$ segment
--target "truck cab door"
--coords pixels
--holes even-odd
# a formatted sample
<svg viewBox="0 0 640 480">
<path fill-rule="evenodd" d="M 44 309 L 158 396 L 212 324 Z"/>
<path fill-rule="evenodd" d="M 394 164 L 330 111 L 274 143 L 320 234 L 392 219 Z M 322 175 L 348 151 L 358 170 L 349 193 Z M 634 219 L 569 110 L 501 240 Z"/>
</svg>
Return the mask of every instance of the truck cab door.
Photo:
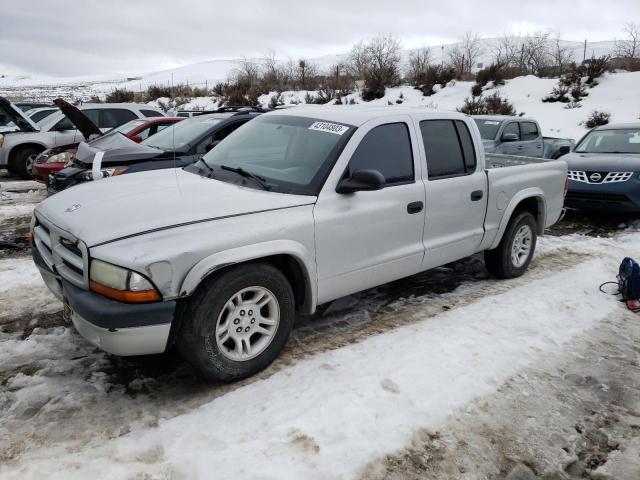
<svg viewBox="0 0 640 480">
<path fill-rule="evenodd" d="M 518 147 L 519 155 L 535 157 L 543 157 L 544 150 L 543 139 L 539 131 L 538 125 L 534 122 L 528 121 L 522 121 L 520 124 L 521 145 Z"/>
<path fill-rule="evenodd" d="M 521 150 L 521 136 L 518 121 L 510 121 L 505 124 L 500 135 L 499 142 L 500 142 L 496 148 L 496 153 L 510 155 L 522 155 Z"/>
<path fill-rule="evenodd" d="M 428 269 L 469 256 L 478 250 L 484 235 L 484 223 L 488 197 L 488 181 L 486 173 L 478 162 L 476 153 L 480 147 L 479 143 L 474 143 L 469 127 L 464 121 L 456 119 L 440 119 L 436 120 L 424 119 L 419 122 L 423 146 L 422 157 L 426 162 L 425 186 L 426 190 L 426 214 L 424 235 L 425 253 L 422 269 Z"/>
<path fill-rule="evenodd" d="M 318 302 L 322 303 L 419 272 L 424 254 L 423 238 L 425 193 L 415 131 L 410 118 L 406 115 L 369 121 L 357 129 L 343 151 L 319 194 L 314 210 L 318 288 Z M 349 177 L 355 170 L 377 170 L 386 179 L 382 189 L 370 191 L 357 191 L 353 193 L 338 193 L 336 189 L 341 180 Z"/>
</svg>

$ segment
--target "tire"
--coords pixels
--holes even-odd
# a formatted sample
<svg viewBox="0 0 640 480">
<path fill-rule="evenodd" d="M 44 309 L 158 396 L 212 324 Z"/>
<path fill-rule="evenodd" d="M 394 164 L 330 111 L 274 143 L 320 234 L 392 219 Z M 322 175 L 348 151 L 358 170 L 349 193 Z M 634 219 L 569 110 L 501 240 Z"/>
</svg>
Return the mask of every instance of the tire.
<svg viewBox="0 0 640 480">
<path fill-rule="evenodd" d="M 232 382 L 253 375 L 271 364 L 286 344 L 295 320 L 295 297 L 291 286 L 281 271 L 267 263 L 253 263 L 230 268 L 218 276 L 203 283 L 192 297 L 186 300 L 180 311 L 178 320 L 180 327 L 176 341 L 179 352 L 208 379 L 226 382 Z M 277 318 L 275 325 L 270 322 Z M 268 299 L 265 305 L 259 305 Z"/>
<path fill-rule="evenodd" d="M 505 279 L 519 277 L 525 272 L 529 265 L 535 250 L 537 238 L 537 223 L 533 215 L 528 212 L 519 212 L 510 221 L 500 243 L 497 248 L 485 251 L 484 256 L 487 270 L 493 275 L 499 278 Z M 514 249 L 517 249 L 520 253 L 514 256 Z"/>
<path fill-rule="evenodd" d="M 13 158 L 10 162 L 10 171 L 18 175 L 23 179 L 28 180 L 34 178 L 31 169 L 36 156 L 44 149 L 36 147 L 25 147 L 18 150 Z"/>
</svg>

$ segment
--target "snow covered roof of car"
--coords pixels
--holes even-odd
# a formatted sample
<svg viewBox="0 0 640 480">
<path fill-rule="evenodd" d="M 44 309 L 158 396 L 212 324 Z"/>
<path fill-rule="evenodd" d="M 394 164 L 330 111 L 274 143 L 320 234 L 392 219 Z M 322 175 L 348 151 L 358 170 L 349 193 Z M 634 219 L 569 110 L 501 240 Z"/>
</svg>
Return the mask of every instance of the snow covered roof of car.
<svg viewBox="0 0 640 480">
<path fill-rule="evenodd" d="M 359 126 L 370 120 L 377 118 L 401 115 L 428 115 L 437 118 L 452 118 L 461 119 L 468 116 L 457 112 L 438 112 L 419 106 L 395 106 L 339 105 L 305 105 L 293 108 L 273 111 L 265 114 L 271 116 L 277 115 L 294 116 L 300 116 L 338 122 L 355 126 Z"/>
</svg>

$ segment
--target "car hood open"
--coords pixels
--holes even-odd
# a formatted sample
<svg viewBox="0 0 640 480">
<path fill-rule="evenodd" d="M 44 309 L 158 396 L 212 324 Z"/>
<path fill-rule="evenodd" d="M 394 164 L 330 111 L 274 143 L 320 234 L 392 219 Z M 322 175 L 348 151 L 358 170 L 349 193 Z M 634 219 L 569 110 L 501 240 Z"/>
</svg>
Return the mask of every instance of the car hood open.
<svg viewBox="0 0 640 480">
<path fill-rule="evenodd" d="M 180 169 L 163 169 L 112 177 L 75 186 L 46 199 L 36 208 L 36 212 L 90 246 L 187 224 L 311 204 L 317 199 L 313 196 L 294 195 L 265 191 L 203 177 Z"/>
<path fill-rule="evenodd" d="M 99 151 L 105 152 L 102 159 L 102 166 L 118 164 L 124 165 L 138 161 L 152 158 L 164 153 L 163 151 L 155 148 L 140 144 L 132 140 L 120 133 L 116 133 L 93 140 L 90 145 L 84 142 L 80 143 L 77 151 L 75 161 L 90 169 L 96 153 Z"/>
<path fill-rule="evenodd" d="M 584 153 L 572 152 L 561 157 L 561 159 L 567 162 L 569 170 L 586 171 L 607 171 L 619 172 L 640 171 L 640 154 L 618 154 L 596 153 Z"/>
<path fill-rule="evenodd" d="M 0 133 L 13 132 L 19 131 L 22 132 L 36 132 L 40 130 L 38 126 L 32 121 L 31 121 L 27 115 L 5 98 L 0 96 Z"/>
<path fill-rule="evenodd" d="M 103 132 L 80 110 L 59 97 L 53 101 L 53 102 L 80 132 L 81 132 L 85 139 L 89 139 L 93 135 L 101 136 Z"/>
</svg>

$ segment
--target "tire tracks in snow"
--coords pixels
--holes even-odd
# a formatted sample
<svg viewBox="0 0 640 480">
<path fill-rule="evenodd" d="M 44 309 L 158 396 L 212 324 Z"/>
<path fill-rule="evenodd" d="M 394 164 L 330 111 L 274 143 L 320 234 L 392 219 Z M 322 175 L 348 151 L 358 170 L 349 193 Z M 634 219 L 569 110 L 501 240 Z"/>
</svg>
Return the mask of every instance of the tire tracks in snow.
<svg viewBox="0 0 640 480">
<path fill-rule="evenodd" d="M 478 299 L 496 295 L 564 270 L 590 259 L 587 254 L 565 246 L 552 248 L 535 258 L 529 271 L 521 278 L 505 281 L 490 279 L 476 281 L 472 279 L 488 277 L 481 258 L 475 256 L 433 271 L 421 274 L 354 295 L 350 305 L 301 320 L 283 353 L 268 369 L 246 380 L 230 385 L 211 384 L 200 379 L 190 366 L 174 353 L 157 356 L 133 358 L 111 357 L 96 350 L 69 328 L 59 342 L 53 342 L 42 347 L 51 349 L 50 354 L 35 361 L 27 356 L 8 370 L 0 371 L 0 396 L 0 419 L 0 450 L 4 452 L 0 459 L 9 462 L 18 461 L 22 453 L 47 445 L 64 445 L 65 451 L 71 451 L 128 433 L 133 429 L 154 427 L 162 419 L 174 417 L 251 383 L 263 380 L 309 357 L 356 343 L 373 336 L 387 333 L 397 328 L 434 317 L 441 313 L 467 305 Z M 51 391 L 43 397 L 35 396 L 35 404 L 30 406 L 30 395 L 22 395 L 23 386 L 29 386 L 32 378 L 36 390 L 43 377 L 50 382 Z M 78 404 L 68 404 L 63 397 L 78 394 L 83 396 L 81 416 L 77 414 Z M 31 340 L 44 340 L 47 336 L 47 328 L 40 328 Z M 407 289 L 413 293 L 406 297 L 398 293 Z M 69 349 L 61 355 L 58 348 Z M 0 341 L 0 364 L 3 356 Z M 16 402 L 26 403 L 16 408 Z"/>
</svg>

